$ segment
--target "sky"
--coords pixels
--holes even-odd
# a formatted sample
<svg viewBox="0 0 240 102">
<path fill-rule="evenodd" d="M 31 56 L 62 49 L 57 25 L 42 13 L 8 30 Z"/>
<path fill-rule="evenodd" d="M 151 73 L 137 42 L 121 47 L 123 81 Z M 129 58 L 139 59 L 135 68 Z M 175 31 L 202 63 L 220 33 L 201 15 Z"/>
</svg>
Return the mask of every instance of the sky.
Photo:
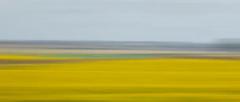
<svg viewBox="0 0 240 102">
<path fill-rule="evenodd" d="M 0 0 L 0 40 L 72 40 L 76 41 L 81 40 L 127 41 L 174 41 L 197 42 L 209 42 L 225 38 L 240 38 L 240 0 Z"/>
</svg>

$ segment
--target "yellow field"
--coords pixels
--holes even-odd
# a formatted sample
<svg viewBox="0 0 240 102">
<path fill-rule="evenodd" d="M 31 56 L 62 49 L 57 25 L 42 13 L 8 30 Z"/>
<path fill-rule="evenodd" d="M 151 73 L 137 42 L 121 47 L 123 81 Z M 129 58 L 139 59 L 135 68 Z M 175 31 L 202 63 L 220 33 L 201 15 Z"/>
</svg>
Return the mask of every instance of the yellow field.
<svg viewBox="0 0 240 102">
<path fill-rule="evenodd" d="M 139 59 L 135 60 L 108 60 L 73 63 L 49 64 L 28 64 L 20 65 L 4 64 L 0 65 L 0 102 L 240 102 L 240 60 L 192 59 Z"/>
<path fill-rule="evenodd" d="M 37 56 L 33 56 L 27 55 L 29 56 L 23 55 L 12 55 L 0 54 L 0 60 L 30 60 L 39 59 L 43 59 L 43 57 Z"/>
</svg>

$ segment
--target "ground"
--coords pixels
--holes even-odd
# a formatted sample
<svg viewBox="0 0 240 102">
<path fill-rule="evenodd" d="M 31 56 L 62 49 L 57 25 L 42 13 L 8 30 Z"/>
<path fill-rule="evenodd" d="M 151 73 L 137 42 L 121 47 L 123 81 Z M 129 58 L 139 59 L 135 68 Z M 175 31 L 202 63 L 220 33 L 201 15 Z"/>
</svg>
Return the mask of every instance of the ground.
<svg viewBox="0 0 240 102">
<path fill-rule="evenodd" d="M 120 59 L 88 59 L 85 61 L 81 59 L 72 62 L 67 59 L 58 59 L 61 63 L 57 63 L 57 58 L 49 58 L 38 56 L 14 56 L 2 55 L 1 60 L 7 60 L 12 63 L 6 63 L 0 64 L 0 102 L 240 102 L 240 60 L 234 59 L 207 59 L 185 58 L 162 58 Z M 31 60 L 40 61 L 38 60 L 45 61 L 45 63 L 31 63 Z M 26 62 L 22 63 L 13 63 L 10 61 L 21 61 L 22 59 Z M 50 60 L 56 60 L 53 62 L 46 63 Z M 25 61 L 30 61 L 29 64 Z"/>
</svg>

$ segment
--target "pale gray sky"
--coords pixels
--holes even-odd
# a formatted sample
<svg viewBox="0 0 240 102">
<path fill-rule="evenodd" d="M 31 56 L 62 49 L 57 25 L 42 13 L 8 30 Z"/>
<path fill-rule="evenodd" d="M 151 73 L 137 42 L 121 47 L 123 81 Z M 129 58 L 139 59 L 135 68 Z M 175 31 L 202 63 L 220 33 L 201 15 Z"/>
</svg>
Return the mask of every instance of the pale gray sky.
<svg viewBox="0 0 240 102">
<path fill-rule="evenodd" d="M 240 0 L 0 0 L 0 39 L 3 40 L 99 40 L 148 41 L 182 41 L 203 42 L 207 42 L 223 38 L 240 38 Z"/>
</svg>

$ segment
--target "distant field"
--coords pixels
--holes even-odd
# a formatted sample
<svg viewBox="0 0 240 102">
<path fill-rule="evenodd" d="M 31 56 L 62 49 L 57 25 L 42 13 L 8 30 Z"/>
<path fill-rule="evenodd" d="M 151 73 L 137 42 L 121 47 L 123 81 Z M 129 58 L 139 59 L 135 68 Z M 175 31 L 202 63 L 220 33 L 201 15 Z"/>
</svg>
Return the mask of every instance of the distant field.
<svg viewBox="0 0 240 102">
<path fill-rule="evenodd" d="M 77 60 L 78 62 L 44 63 L 32 63 L 26 64 L 25 61 L 40 60 L 61 59 L 62 58 L 52 56 L 48 57 L 34 56 L 0 55 L 0 59 L 5 60 L 23 60 L 25 64 L 17 63 L 0 64 L 0 102 L 240 102 L 240 60 L 214 59 L 180 59 L 168 58 L 162 59 L 158 58 L 152 59 L 134 59 L 134 55 L 132 59 L 123 59 L 103 60 L 99 59 L 95 60 L 88 59 L 87 61 Z M 96 57 L 102 58 L 102 54 Z M 59 56 L 63 58 L 67 56 Z M 97 56 L 89 56 L 91 58 Z"/>
</svg>

